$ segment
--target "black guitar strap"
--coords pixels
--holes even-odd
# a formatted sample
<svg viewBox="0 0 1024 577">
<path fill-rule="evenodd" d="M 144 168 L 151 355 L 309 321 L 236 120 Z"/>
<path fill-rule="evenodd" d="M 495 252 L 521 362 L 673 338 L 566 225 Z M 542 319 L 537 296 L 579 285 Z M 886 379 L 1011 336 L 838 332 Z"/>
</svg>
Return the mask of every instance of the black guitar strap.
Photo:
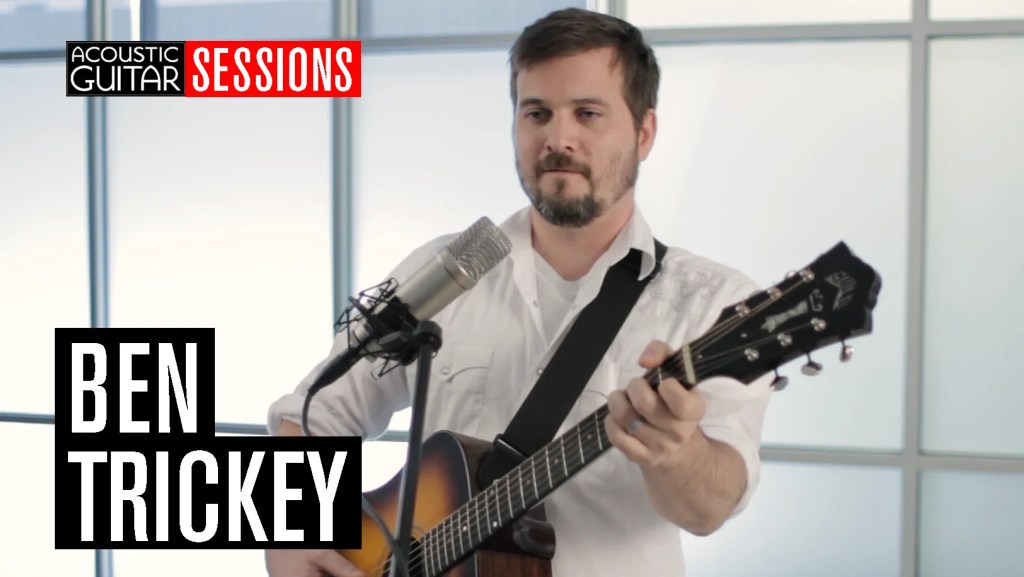
<svg viewBox="0 0 1024 577">
<path fill-rule="evenodd" d="M 656 260 L 654 272 L 638 281 L 642 260 L 642 252 L 635 249 L 608 270 L 598 295 L 580 314 L 549 363 L 505 431 L 495 437 L 493 450 L 487 454 L 478 470 L 477 482 L 480 488 L 484 488 L 551 441 L 614 338 L 622 324 L 650 280 L 658 274 L 667 247 L 655 239 Z"/>
</svg>

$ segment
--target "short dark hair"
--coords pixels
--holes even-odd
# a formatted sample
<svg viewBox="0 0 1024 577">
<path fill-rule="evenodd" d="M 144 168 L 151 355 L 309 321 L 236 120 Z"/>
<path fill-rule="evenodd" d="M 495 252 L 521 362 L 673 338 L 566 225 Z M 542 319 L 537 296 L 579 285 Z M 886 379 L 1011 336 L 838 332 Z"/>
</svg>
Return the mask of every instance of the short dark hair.
<svg viewBox="0 0 1024 577">
<path fill-rule="evenodd" d="M 653 50 L 645 41 L 639 29 L 625 21 L 608 15 L 575 8 L 569 8 L 550 13 L 525 28 L 510 50 L 511 92 L 513 107 L 517 107 L 517 94 L 516 83 L 518 72 L 523 68 L 559 57 L 575 55 L 589 50 L 610 47 L 615 49 L 614 63 L 622 62 L 624 75 L 623 93 L 634 119 L 635 126 L 639 129 L 647 110 L 656 108 L 660 72 Z"/>
</svg>

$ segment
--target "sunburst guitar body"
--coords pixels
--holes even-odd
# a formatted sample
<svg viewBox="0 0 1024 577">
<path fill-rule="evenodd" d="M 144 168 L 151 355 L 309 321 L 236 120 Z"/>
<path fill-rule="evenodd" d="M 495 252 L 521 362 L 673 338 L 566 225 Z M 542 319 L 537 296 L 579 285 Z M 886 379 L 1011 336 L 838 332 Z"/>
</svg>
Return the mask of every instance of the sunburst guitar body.
<svg viewBox="0 0 1024 577">
<path fill-rule="evenodd" d="M 452 577 L 477 577 L 496 576 L 547 577 L 551 575 L 550 560 L 554 552 L 554 531 L 543 519 L 543 504 L 510 524 L 486 530 L 479 526 L 490 515 L 482 514 L 474 527 L 464 521 L 462 535 L 454 524 L 448 532 L 437 532 L 447 518 L 457 519 L 460 508 L 472 503 L 473 496 L 482 496 L 475 482 L 475 472 L 483 455 L 491 448 L 491 443 L 442 430 L 424 441 L 414 505 L 410 570 L 411 577 L 430 577 L 443 574 Z M 364 512 L 362 518 L 362 548 L 357 550 L 340 550 L 341 555 L 370 577 L 387 577 L 390 573 L 391 548 L 387 539 L 369 515 Z M 396 522 L 400 505 L 402 475 L 401 471 L 385 484 L 365 495 L 392 534 L 396 533 Z M 479 545 L 469 549 L 470 540 L 475 543 L 486 537 Z"/>
</svg>

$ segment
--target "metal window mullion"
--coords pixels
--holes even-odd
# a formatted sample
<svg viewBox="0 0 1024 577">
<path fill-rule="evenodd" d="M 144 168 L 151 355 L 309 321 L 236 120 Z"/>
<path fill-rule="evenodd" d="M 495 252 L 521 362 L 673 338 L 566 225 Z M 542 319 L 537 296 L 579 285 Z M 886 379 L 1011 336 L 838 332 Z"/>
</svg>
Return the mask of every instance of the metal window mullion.
<svg viewBox="0 0 1024 577">
<path fill-rule="evenodd" d="M 912 22 L 873 22 L 747 26 L 643 28 L 645 37 L 651 45 L 774 42 L 795 42 L 850 40 L 908 40 L 920 31 L 920 23 Z M 364 53 L 404 52 L 426 50 L 484 50 L 505 49 L 513 43 L 518 34 L 507 32 L 456 35 L 376 37 L 363 39 Z M 976 21 L 925 22 L 924 32 L 927 37 L 1024 35 L 1024 20 L 1000 21 Z M 609 10 L 620 10 L 621 3 L 609 2 Z"/>
<path fill-rule="evenodd" d="M 47 61 L 62 62 L 65 60 L 66 51 L 63 47 L 58 49 L 19 50 L 0 50 L 0 62 L 8 61 L 13 62 Z"/>
<path fill-rule="evenodd" d="M 928 23 L 927 32 L 928 37 L 971 36 L 985 36 L 1024 35 L 1024 19 L 1011 20 L 960 21 L 932 21 Z"/>
<path fill-rule="evenodd" d="M 880 23 L 848 23 L 792 25 L 644 28 L 645 37 L 653 44 L 687 44 L 835 40 L 911 39 L 916 25 L 914 22 Z M 515 40 L 516 34 L 512 32 L 438 36 L 407 36 L 363 39 L 363 52 L 430 50 L 505 49 Z M 985 21 L 935 21 L 926 23 L 926 37 L 975 37 L 1024 35 L 1024 20 L 989 20 Z M 0 61 L 60 60 L 64 58 L 64 48 L 32 50 L 0 50 Z M 141 15 L 143 40 L 156 39 L 157 31 L 156 13 L 153 0 L 142 0 Z M 622 1 L 608 0 L 609 13 L 620 16 L 625 5 Z M 335 26 L 339 29 L 356 28 L 347 21 L 339 22 L 335 17 Z M 355 34 L 347 35 L 334 33 L 331 38 L 355 38 Z M 335 0 L 335 3 L 350 3 L 350 0 Z"/>
<path fill-rule="evenodd" d="M 105 328 L 109 322 L 108 297 L 108 229 L 107 224 L 108 210 L 107 203 L 108 181 L 107 176 L 106 101 L 104 97 L 86 97 L 87 196 L 88 205 L 90 325 L 95 328 Z M 89 41 L 109 40 L 109 16 L 106 0 L 87 0 L 86 36 Z M 94 556 L 96 577 L 113 577 L 113 558 L 111 550 L 97 549 Z"/>
<path fill-rule="evenodd" d="M 95 328 L 107 327 L 109 321 L 108 298 L 108 209 L 107 205 L 108 185 L 106 101 L 105 97 L 86 97 L 87 188 L 89 249 L 90 314 L 91 326 Z M 87 0 L 87 38 L 91 41 L 103 41 L 109 38 L 106 0 Z"/>
<path fill-rule="evenodd" d="M 606 0 L 607 8 L 607 14 L 623 19 L 627 19 L 627 9 L 626 4 L 627 0 Z"/>
<path fill-rule="evenodd" d="M 353 262 L 352 229 L 353 225 L 352 202 L 353 198 L 352 159 L 353 142 L 352 119 L 352 101 L 348 98 L 333 98 L 331 102 L 331 208 L 333 303 L 333 316 L 328 324 L 333 332 L 334 320 L 338 318 L 348 306 L 348 297 L 352 294 L 353 280 Z M 357 0 L 332 0 L 331 38 L 338 40 L 359 38 Z"/>
<path fill-rule="evenodd" d="M 157 0 L 141 0 L 139 20 L 140 38 L 143 41 L 154 41 L 158 40 L 158 23 Z"/>
<path fill-rule="evenodd" d="M 908 291 L 906 367 L 901 532 L 901 576 L 916 577 L 918 572 L 920 500 L 921 478 L 924 464 L 921 447 L 921 414 L 923 355 L 923 308 L 927 167 L 928 56 L 929 29 L 928 14 L 928 0 L 913 0 L 910 70 L 909 135 L 908 216 Z"/>
</svg>

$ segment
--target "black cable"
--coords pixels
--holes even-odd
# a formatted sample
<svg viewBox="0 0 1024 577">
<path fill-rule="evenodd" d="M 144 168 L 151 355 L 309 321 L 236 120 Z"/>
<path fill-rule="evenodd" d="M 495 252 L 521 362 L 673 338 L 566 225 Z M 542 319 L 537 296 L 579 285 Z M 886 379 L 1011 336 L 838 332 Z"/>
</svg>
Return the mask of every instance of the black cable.
<svg viewBox="0 0 1024 577">
<path fill-rule="evenodd" d="M 368 514 L 384 535 L 394 555 L 397 559 L 406 576 L 411 577 L 408 561 L 402 550 L 397 545 L 395 537 L 388 528 L 381 518 L 379 514 L 370 503 L 365 494 L 361 494 L 363 512 Z M 308 428 L 308 411 L 313 397 L 322 387 L 315 389 L 310 389 L 307 393 L 302 412 L 302 431 L 304 436 L 310 436 Z"/>
<path fill-rule="evenodd" d="M 362 505 L 363 511 L 367 513 L 385 536 L 392 551 L 404 573 L 407 577 L 411 577 L 411 575 L 408 561 L 403 551 L 398 547 L 394 536 L 380 517 L 378 513 L 372 506 L 364 494 L 362 497 Z"/>
<path fill-rule="evenodd" d="M 334 380 L 326 374 L 337 371 L 344 372 L 353 365 L 356 360 L 362 356 L 362 351 L 369 339 L 365 339 L 360 345 L 354 349 L 350 347 L 348 354 L 342 356 L 348 358 L 337 365 L 328 365 L 307 391 L 304 401 L 301 418 L 301 428 L 303 436 L 310 437 L 311 435 L 308 424 L 308 414 L 314 395 Z M 397 545 L 396 539 L 368 500 L 365 494 L 361 495 L 363 512 L 370 516 L 379 529 L 384 535 L 393 553 L 405 575 L 411 577 L 408 561 L 404 553 Z M 361 312 L 371 325 L 379 334 L 381 326 L 366 307 L 359 303 L 357 299 L 351 298 L 350 302 L 354 308 Z M 342 324 L 347 327 L 350 323 L 343 323 L 340 318 L 337 325 L 340 330 Z M 346 311 L 342 316 L 342 319 L 350 313 Z"/>
</svg>

